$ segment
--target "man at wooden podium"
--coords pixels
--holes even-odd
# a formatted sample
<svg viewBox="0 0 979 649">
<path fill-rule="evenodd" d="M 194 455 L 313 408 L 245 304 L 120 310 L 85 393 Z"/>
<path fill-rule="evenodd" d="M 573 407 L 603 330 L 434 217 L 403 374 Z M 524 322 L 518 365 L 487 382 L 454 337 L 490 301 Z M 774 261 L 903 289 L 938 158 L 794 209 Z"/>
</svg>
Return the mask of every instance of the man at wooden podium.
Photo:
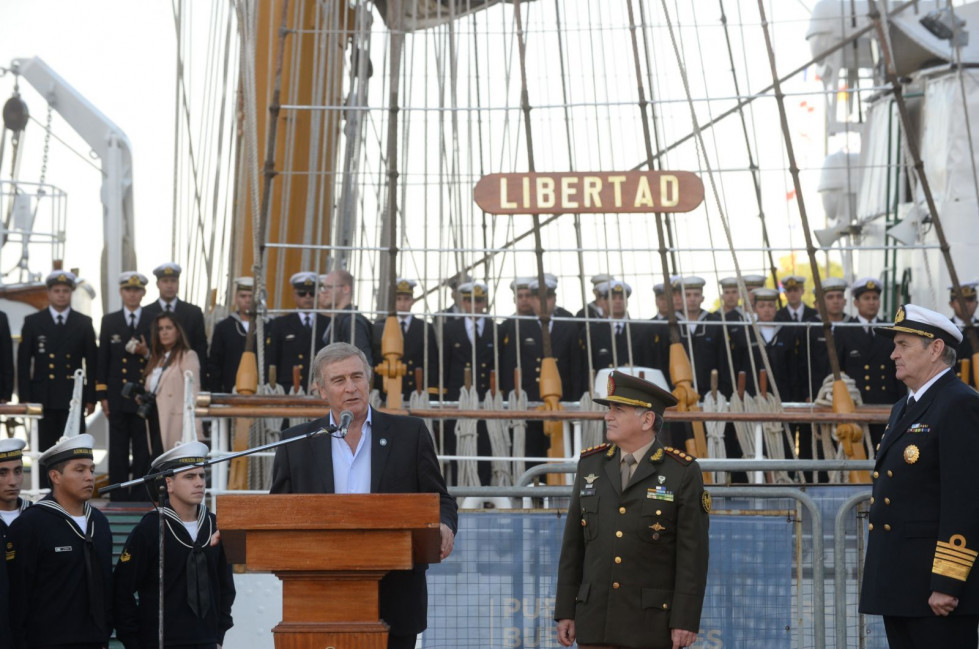
<svg viewBox="0 0 979 649">
<path fill-rule="evenodd" d="M 318 352 L 312 365 L 317 393 L 330 404 L 330 411 L 325 417 L 283 431 L 283 439 L 302 435 L 341 422 L 341 413 L 350 411 L 352 418 L 345 434 L 322 435 L 278 448 L 274 461 L 271 493 L 438 493 L 440 498 L 440 559 L 444 560 L 452 551 L 457 525 L 457 505 L 448 493 L 439 468 L 431 436 L 421 419 L 387 414 L 373 410 L 368 402 L 371 368 L 362 351 L 348 343 L 332 343 Z M 388 649 L 409 649 L 415 646 L 416 636 L 427 627 L 427 564 L 418 564 L 411 570 L 390 572 L 380 581 L 379 594 L 380 617 L 390 626 Z"/>
</svg>

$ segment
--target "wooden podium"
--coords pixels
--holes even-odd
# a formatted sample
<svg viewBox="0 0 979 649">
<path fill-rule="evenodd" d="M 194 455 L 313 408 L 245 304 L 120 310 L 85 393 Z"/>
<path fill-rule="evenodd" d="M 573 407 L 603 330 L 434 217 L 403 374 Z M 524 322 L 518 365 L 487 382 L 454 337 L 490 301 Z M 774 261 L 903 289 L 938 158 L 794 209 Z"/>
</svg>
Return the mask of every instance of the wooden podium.
<svg viewBox="0 0 979 649">
<path fill-rule="evenodd" d="M 414 563 L 439 563 L 440 539 L 438 494 L 360 494 L 354 495 L 298 494 L 290 495 L 218 495 L 217 520 L 229 561 L 244 564 L 249 572 L 272 572 L 282 581 L 283 619 L 273 630 L 276 649 L 386 649 L 388 626 L 379 619 L 378 582 L 388 571 L 410 569 Z"/>
</svg>

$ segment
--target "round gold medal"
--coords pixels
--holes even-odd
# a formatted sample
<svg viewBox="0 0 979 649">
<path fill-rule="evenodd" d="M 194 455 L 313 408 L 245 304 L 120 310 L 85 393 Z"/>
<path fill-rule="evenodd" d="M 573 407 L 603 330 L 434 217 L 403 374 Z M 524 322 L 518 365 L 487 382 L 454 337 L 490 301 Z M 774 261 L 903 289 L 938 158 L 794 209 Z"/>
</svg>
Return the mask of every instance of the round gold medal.
<svg viewBox="0 0 979 649">
<path fill-rule="evenodd" d="M 913 444 L 906 446 L 903 455 L 905 460 L 908 464 L 912 464 L 916 463 L 919 458 L 920 452 L 917 446 Z"/>
</svg>

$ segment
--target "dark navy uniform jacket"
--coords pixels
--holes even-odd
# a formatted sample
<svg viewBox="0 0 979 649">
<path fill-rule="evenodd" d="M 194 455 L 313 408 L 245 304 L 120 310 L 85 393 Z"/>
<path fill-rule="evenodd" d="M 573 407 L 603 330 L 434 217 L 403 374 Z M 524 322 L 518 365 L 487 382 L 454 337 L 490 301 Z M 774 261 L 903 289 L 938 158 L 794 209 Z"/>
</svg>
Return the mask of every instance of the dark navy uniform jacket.
<svg viewBox="0 0 979 649">
<path fill-rule="evenodd" d="M 893 339 L 872 333 L 874 324 L 883 322 L 876 317 L 870 326 L 871 332 L 865 332 L 863 328 L 858 326 L 835 327 L 834 334 L 841 370 L 854 380 L 864 403 L 879 404 L 892 404 L 906 393 L 906 389 L 896 378 L 896 368 L 890 356 L 894 348 Z M 852 316 L 845 321 L 852 323 L 860 321 Z"/>
<path fill-rule="evenodd" d="M 441 350 L 443 355 L 444 386 L 447 401 L 457 400 L 464 385 L 464 375 L 467 368 L 472 369 L 472 384 L 477 387 L 480 399 L 484 397 L 490 386 L 490 373 L 495 369 L 496 340 L 497 334 L 493 321 L 487 317 L 483 317 L 483 331 L 476 339 L 475 360 L 476 364 L 473 368 L 473 345 L 468 338 L 464 317 L 459 317 L 445 322 L 442 333 L 443 337 Z"/>
<path fill-rule="evenodd" d="M 11 598 L 11 626 L 15 648 L 52 647 L 76 644 L 107 645 L 112 627 L 112 539 L 108 521 L 98 509 L 87 506 L 91 536 L 96 568 L 91 586 L 86 569 L 86 535 L 60 506 L 49 495 L 22 513 L 10 527 L 7 540 L 6 555 L 11 591 L 17 595 Z M 90 586 L 102 594 L 103 607 L 93 615 Z"/>
<path fill-rule="evenodd" d="M 210 546 L 210 538 L 217 529 L 215 516 L 203 509 L 200 518 L 197 539 L 191 539 L 186 529 L 175 512 L 167 507 L 165 516 L 164 563 L 164 641 L 166 646 L 222 644 L 226 632 L 233 624 L 231 609 L 236 595 L 231 566 L 226 559 L 223 544 Z M 159 515 L 156 510 L 145 515 L 129 535 L 114 573 L 116 635 L 126 648 L 156 647 L 158 643 L 158 601 Z M 188 603 L 187 561 L 195 544 L 205 558 L 209 590 L 209 608 L 203 618 L 194 613 Z"/>
<path fill-rule="evenodd" d="M 323 346 L 334 342 L 346 342 L 354 345 L 363 352 L 369 365 L 374 366 L 372 347 L 373 343 L 373 332 L 371 323 L 367 318 L 355 310 L 355 306 L 349 305 L 344 309 L 334 314 L 330 317 L 325 331 L 322 337 Z"/>
<path fill-rule="evenodd" d="M 584 451 L 579 461 L 561 549 L 554 616 L 555 620 L 573 619 L 578 643 L 650 648 L 671 647 L 670 628 L 698 631 L 707 578 L 709 496 L 704 490 L 700 469 L 690 456 L 655 441 L 639 463 L 625 492 L 621 488 L 619 448 L 606 444 Z"/>
<path fill-rule="evenodd" d="M 123 309 L 103 316 L 100 328 L 97 369 L 96 373 L 97 399 L 108 399 L 110 412 L 135 413 L 138 406 L 135 400 L 122 397 L 121 391 L 126 382 L 132 382 L 142 385 L 146 359 L 140 355 L 126 352 L 126 345 L 131 338 L 138 340 L 142 337 L 149 346 L 151 321 L 144 308 L 140 313 L 134 333 L 130 331 L 127 312 Z"/>
<path fill-rule="evenodd" d="M 320 314 L 313 314 L 315 326 L 308 328 L 304 325 L 299 313 L 291 313 L 273 319 L 267 329 L 267 366 L 277 366 L 277 383 L 283 386 L 287 392 L 292 386 L 292 374 L 294 366 L 301 366 L 302 388 L 307 391 L 310 364 L 313 357 L 324 345 L 322 338 L 329 320 Z M 315 347 L 310 346 L 315 343 Z"/>
<path fill-rule="evenodd" d="M 959 598 L 959 603 L 951 615 L 979 615 L 979 576 L 973 566 L 979 549 L 979 505 L 975 484 L 976 460 L 979 456 L 979 395 L 949 371 L 929 387 L 919 402 L 907 409 L 905 396 L 895 405 L 877 453 L 869 521 L 868 544 L 860 603 L 861 613 L 906 617 L 933 617 L 928 601 L 933 590 Z"/>
<path fill-rule="evenodd" d="M 420 368 L 428 371 L 428 384 L 426 388 L 437 388 L 439 369 L 438 365 L 439 349 L 436 336 L 432 325 L 413 314 L 409 322 L 407 332 L 404 336 L 404 343 L 402 361 L 406 367 L 406 373 L 402 380 L 402 397 L 405 403 L 417 389 L 415 378 L 415 369 Z M 384 361 L 381 351 L 381 343 L 386 320 L 382 319 L 373 324 L 373 357 L 376 364 Z M 378 390 L 382 388 L 380 376 L 376 374 Z"/>
<path fill-rule="evenodd" d="M 217 324 L 213 330 L 208 360 L 208 382 L 207 389 L 213 392 L 231 393 L 235 385 L 239 365 L 246 346 L 247 333 L 237 314 L 232 314 Z M 256 322 L 253 318 L 249 323 L 249 327 L 256 327 Z"/>
<path fill-rule="evenodd" d="M 58 326 L 49 309 L 26 316 L 22 328 L 22 340 L 18 349 L 17 360 L 19 401 L 23 403 L 32 402 L 42 404 L 45 409 L 68 410 L 74 386 L 74 372 L 85 363 L 86 381 L 83 396 L 83 403 L 95 403 L 96 342 L 92 319 L 71 308 L 63 325 Z"/>
<path fill-rule="evenodd" d="M 583 325 L 580 329 L 580 344 L 587 360 L 589 332 L 590 340 L 591 368 L 597 371 L 602 369 L 626 366 L 646 366 L 647 352 L 645 342 L 649 326 L 647 322 L 631 320 L 607 320 L 602 322 L 591 322 L 586 330 Z M 624 325 L 620 333 L 615 333 L 616 325 L 620 323 Z"/>
<path fill-rule="evenodd" d="M 539 320 L 510 318 L 501 325 L 500 379 L 498 384 L 505 395 L 515 388 L 514 370 L 518 368 L 518 349 L 521 374 L 521 389 L 526 392 L 529 400 L 540 401 L 540 377 L 541 363 L 544 356 L 542 327 Z M 579 342 L 579 329 L 577 324 L 566 321 L 552 321 L 551 335 L 552 356 L 557 360 L 558 371 L 562 382 L 562 400 L 577 400 L 584 391 L 582 366 L 583 356 Z"/>
<path fill-rule="evenodd" d="M 770 386 L 774 383 L 778 387 L 779 395 L 783 401 L 793 401 L 797 390 L 796 382 L 797 374 L 795 362 L 795 336 L 785 327 L 776 324 L 777 329 L 772 339 L 767 342 L 756 340 L 753 328 L 743 326 L 731 329 L 732 348 L 732 358 L 735 369 L 734 376 L 743 371 L 747 375 L 746 392 L 755 397 L 758 392 L 755 378 L 765 367 L 761 353 L 762 346 L 766 351 L 773 376 L 768 376 L 769 392 L 774 392 Z"/>
</svg>

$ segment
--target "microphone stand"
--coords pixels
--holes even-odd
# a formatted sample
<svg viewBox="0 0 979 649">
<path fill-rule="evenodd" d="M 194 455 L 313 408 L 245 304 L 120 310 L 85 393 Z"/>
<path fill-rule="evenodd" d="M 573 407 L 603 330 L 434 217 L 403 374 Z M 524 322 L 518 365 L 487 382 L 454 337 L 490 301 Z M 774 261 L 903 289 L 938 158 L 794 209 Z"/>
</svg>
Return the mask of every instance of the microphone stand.
<svg viewBox="0 0 979 649">
<path fill-rule="evenodd" d="M 164 509 L 166 505 L 168 492 L 164 478 L 171 477 L 190 470 L 209 467 L 216 464 L 293 443 L 302 440 L 308 440 L 323 434 L 342 439 L 347 435 L 346 428 L 330 424 L 303 435 L 281 440 L 224 456 L 161 471 L 120 483 L 113 484 L 99 490 L 100 494 L 119 489 L 123 489 L 142 484 L 149 489 L 154 481 L 159 480 L 158 503 L 159 533 L 158 546 L 159 550 L 158 573 L 158 649 L 162 649 L 164 645 L 164 546 L 165 532 Z"/>
</svg>

